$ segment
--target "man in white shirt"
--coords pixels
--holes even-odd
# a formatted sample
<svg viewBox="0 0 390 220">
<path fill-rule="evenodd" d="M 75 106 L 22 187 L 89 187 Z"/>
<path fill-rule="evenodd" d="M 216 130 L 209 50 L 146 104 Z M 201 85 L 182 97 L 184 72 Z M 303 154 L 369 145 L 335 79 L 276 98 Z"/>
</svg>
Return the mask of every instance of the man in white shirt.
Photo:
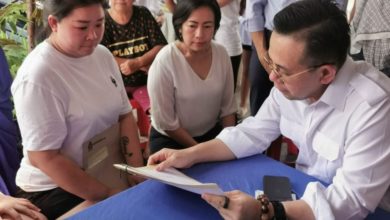
<svg viewBox="0 0 390 220">
<path fill-rule="evenodd" d="M 178 167 L 187 167 L 199 162 L 227 160 L 244 157 L 263 152 L 275 138 L 281 134 L 291 139 L 300 148 L 296 168 L 329 184 L 328 188 L 317 182 L 309 183 L 301 200 L 280 203 L 259 201 L 242 192 L 236 191 L 226 193 L 228 204 L 221 203 L 221 196 L 203 195 L 204 199 L 216 208 L 224 218 L 243 219 L 287 219 L 364 219 L 369 213 L 374 211 L 389 188 L 390 174 L 388 170 L 390 166 L 390 81 L 385 75 L 363 61 L 355 63 L 346 55 L 350 43 L 349 28 L 345 14 L 337 8 L 334 3 L 324 0 L 315 1 L 301 0 L 288 6 L 276 15 L 274 21 L 274 30 L 271 37 L 269 50 L 264 57 L 270 70 L 270 80 L 275 84 L 273 89 L 255 117 L 250 117 L 238 126 L 227 128 L 215 139 L 181 151 L 163 150 L 150 157 L 149 164 L 161 163 L 156 168 L 161 170 L 171 166 Z M 261 212 L 262 208 L 266 208 L 269 212 Z"/>
</svg>

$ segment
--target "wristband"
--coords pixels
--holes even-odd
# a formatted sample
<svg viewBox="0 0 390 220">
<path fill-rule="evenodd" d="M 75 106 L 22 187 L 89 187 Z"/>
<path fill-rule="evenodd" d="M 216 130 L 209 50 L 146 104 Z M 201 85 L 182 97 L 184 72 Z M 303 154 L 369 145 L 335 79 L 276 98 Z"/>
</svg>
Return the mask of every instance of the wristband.
<svg viewBox="0 0 390 220">
<path fill-rule="evenodd" d="M 274 213 L 274 218 L 273 216 L 272 220 L 287 220 L 285 210 L 283 204 L 279 201 L 271 201 L 272 207 L 273 205 Z"/>
</svg>

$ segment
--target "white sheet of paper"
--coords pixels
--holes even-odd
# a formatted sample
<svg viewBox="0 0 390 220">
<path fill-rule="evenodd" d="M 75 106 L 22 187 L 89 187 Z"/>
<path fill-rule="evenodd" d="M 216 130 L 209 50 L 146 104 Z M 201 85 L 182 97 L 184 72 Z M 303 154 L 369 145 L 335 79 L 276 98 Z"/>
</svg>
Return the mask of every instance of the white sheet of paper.
<svg viewBox="0 0 390 220">
<path fill-rule="evenodd" d="M 155 170 L 155 166 L 134 167 L 124 164 L 113 164 L 116 168 L 129 173 L 139 175 L 148 178 L 154 179 L 164 183 L 170 185 L 192 192 L 199 194 L 207 193 L 211 194 L 220 195 L 224 194 L 217 184 L 213 183 L 202 183 L 186 175 L 179 171 L 174 168 L 169 168 L 163 171 L 159 171 Z"/>
</svg>

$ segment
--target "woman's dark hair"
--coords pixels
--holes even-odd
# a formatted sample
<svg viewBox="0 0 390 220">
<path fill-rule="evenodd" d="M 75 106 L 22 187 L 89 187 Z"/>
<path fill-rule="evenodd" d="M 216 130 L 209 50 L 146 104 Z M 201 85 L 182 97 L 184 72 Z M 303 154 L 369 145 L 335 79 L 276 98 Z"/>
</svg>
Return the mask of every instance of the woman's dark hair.
<svg viewBox="0 0 390 220">
<path fill-rule="evenodd" d="M 51 15 L 55 16 L 58 21 L 60 21 L 67 16 L 76 8 L 78 8 L 88 6 L 95 4 L 100 4 L 104 7 L 102 8 L 107 8 L 107 1 L 105 0 L 44 0 L 43 3 L 43 9 L 42 18 L 44 25 L 44 33 L 38 38 L 45 38 L 51 34 L 51 30 L 49 26 L 48 25 L 48 16 Z"/>
<path fill-rule="evenodd" d="M 283 35 L 291 35 L 297 39 L 305 43 L 305 50 L 302 62 L 308 63 L 312 66 L 324 64 L 334 64 L 338 69 L 342 66 L 346 59 L 350 43 L 350 31 L 345 12 L 339 9 L 334 1 L 330 0 L 302 0 L 291 4 L 275 15 L 274 20 L 274 31 Z"/>
<path fill-rule="evenodd" d="M 214 34 L 216 33 L 219 27 L 221 18 L 221 12 L 218 3 L 214 0 L 180 0 L 177 4 L 173 13 L 173 19 L 172 17 L 175 33 L 177 38 L 181 41 L 183 40 L 180 31 L 181 27 L 182 29 L 182 24 L 188 19 L 193 11 L 201 7 L 206 7 L 210 8 L 214 15 Z"/>
</svg>

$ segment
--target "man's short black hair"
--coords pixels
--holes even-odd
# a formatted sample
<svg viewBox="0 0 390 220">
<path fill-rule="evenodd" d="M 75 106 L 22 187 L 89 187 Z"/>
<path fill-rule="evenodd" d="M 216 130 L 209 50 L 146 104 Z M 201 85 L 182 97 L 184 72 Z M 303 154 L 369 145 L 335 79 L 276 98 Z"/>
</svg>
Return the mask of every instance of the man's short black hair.
<svg viewBox="0 0 390 220">
<path fill-rule="evenodd" d="M 302 0 L 291 4 L 275 15 L 274 20 L 274 31 L 283 35 L 291 35 L 297 39 L 297 40 L 305 42 L 305 53 L 302 62 L 312 66 L 323 64 L 334 64 L 338 69 L 342 66 L 346 59 L 349 47 L 350 47 L 350 31 L 345 12 L 339 9 L 334 1 L 328 0 Z"/>
</svg>

